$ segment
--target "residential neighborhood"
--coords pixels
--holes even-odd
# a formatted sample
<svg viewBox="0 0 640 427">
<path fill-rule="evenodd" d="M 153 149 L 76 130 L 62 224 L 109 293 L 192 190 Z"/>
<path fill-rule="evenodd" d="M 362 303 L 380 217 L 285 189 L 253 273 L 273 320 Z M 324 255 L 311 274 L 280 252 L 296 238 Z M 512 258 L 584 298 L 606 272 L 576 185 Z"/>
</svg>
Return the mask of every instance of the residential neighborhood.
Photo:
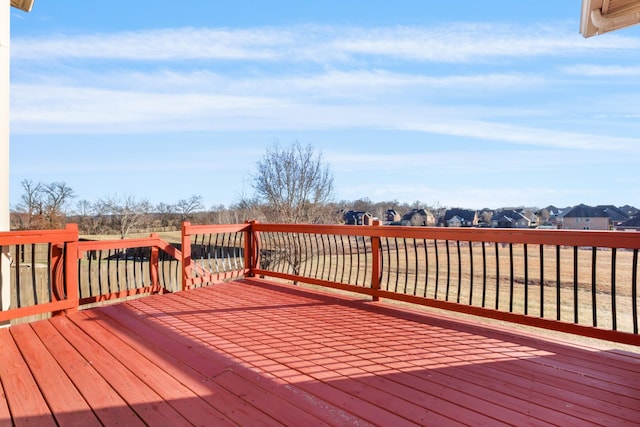
<svg viewBox="0 0 640 427">
<path fill-rule="evenodd" d="M 474 210 L 459 208 L 443 208 L 439 209 L 419 208 L 414 208 L 403 214 L 398 213 L 395 209 L 388 209 L 380 221 L 381 225 L 404 226 L 472 227 L 494 228 L 592 230 L 640 231 L 640 210 L 632 206 L 627 205 L 618 207 L 613 205 L 603 205 L 591 206 L 583 204 L 560 208 L 551 205 L 541 209 L 535 208 L 516 208 L 510 207 L 491 209 Z M 377 218 L 371 213 L 365 211 L 345 210 L 342 215 L 343 223 L 347 225 L 371 225 Z"/>
</svg>

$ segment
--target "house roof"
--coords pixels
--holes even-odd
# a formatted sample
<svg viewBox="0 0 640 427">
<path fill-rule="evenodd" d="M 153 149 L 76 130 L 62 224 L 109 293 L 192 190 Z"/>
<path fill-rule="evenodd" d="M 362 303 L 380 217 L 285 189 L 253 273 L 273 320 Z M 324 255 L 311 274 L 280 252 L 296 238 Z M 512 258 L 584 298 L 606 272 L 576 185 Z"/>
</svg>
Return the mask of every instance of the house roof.
<svg viewBox="0 0 640 427">
<path fill-rule="evenodd" d="M 424 209 L 418 209 L 414 208 L 402 216 L 402 220 L 411 220 L 412 217 L 417 214 L 422 216 L 424 217 L 428 217 L 429 213 Z"/>
<path fill-rule="evenodd" d="M 445 212 L 444 220 L 447 221 L 451 220 L 452 218 L 456 216 L 465 221 L 472 222 L 474 221 L 477 213 L 476 211 L 464 209 L 454 208 L 455 209 L 450 209 Z"/>
<path fill-rule="evenodd" d="M 638 215 L 618 225 L 621 227 L 640 227 L 640 215 Z"/>
<path fill-rule="evenodd" d="M 622 205 L 619 209 L 626 213 L 629 217 L 633 217 L 639 214 L 640 214 L 640 209 L 639 211 L 636 207 L 629 205 L 624 205 L 623 207 Z"/>
<path fill-rule="evenodd" d="M 624 28 L 640 23 L 640 0 L 583 0 L 582 5 L 580 27 L 580 33 L 586 38 L 612 31 Z"/>
<path fill-rule="evenodd" d="M 588 205 L 580 204 L 570 209 L 563 214 L 563 217 L 568 218 L 608 218 L 613 222 L 618 222 L 627 220 L 629 217 L 623 211 L 612 205 L 601 205 L 593 207 Z"/>
<path fill-rule="evenodd" d="M 493 219 L 495 221 L 501 222 L 502 221 L 513 222 L 525 219 L 530 221 L 530 219 L 526 217 L 523 213 L 512 210 L 503 210 L 496 213 Z"/>
<path fill-rule="evenodd" d="M 612 221 L 617 222 L 625 221 L 629 219 L 630 215 L 615 206 L 611 205 L 598 205 L 596 208 L 604 209 L 605 213 L 610 217 Z"/>
</svg>

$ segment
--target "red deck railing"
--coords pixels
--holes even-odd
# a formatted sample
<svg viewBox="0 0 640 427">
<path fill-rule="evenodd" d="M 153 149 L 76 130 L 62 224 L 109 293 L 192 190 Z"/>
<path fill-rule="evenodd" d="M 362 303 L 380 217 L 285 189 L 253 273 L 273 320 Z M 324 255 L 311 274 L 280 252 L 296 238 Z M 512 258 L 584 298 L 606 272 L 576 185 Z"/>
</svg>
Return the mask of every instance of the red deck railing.
<svg viewBox="0 0 640 427">
<path fill-rule="evenodd" d="M 12 308 L 0 314 L 0 321 L 36 314 L 74 310 L 85 304 L 146 293 L 183 290 L 245 276 L 259 275 L 360 293 L 376 299 L 385 298 L 554 330 L 636 345 L 640 345 L 638 313 L 638 250 L 640 246 L 640 233 L 551 230 L 521 230 L 372 226 L 265 224 L 250 222 L 236 225 L 182 225 L 182 244 L 177 248 L 154 235 L 148 238 L 105 241 L 79 242 L 76 227 L 71 225 L 67 230 L 0 233 L 0 245 L 10 245 L 14 260 L 12 266 L 14 294 Z M 45 245 L 44 275 L 39 286 L 37 274 L 20 266 L 39 264 L 36 254 L 38 245 Z M 31 289 L 32 302 L 26 302 L 27 289 Z"/>
</svg>

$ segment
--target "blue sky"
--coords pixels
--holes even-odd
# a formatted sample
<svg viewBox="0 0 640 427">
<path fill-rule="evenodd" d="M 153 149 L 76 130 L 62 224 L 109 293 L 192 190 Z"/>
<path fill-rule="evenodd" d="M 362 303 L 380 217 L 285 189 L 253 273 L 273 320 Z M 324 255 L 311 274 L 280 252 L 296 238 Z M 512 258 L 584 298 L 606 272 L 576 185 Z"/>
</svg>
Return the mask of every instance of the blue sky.
<svg viewBox="0 0 640 427">
<path fill-rule="evenodd" d="M 590 204 L 640 205 L 640 26 L 588 39 L 579 35 L 580 1 L 382 1 L 189 1 L 183 9 L 174 2 L 145 1 L 71 2 L 37 0 L 31 13 L 11 11 L 11 205 L 19 201 L 22 180 L 67 182 L 81 201 L 127 194 L 157 202 L 172 203 L 195 194 L 202 196 L 206 206 L 231 204 L 252 193 L 252 174 L 265 149 L 277 142 L 285 146 L 296 140 L 320 150 L 334 174 L 335 200 L 421 201 L 429 205 L 469 208 Z"/>
</svg>

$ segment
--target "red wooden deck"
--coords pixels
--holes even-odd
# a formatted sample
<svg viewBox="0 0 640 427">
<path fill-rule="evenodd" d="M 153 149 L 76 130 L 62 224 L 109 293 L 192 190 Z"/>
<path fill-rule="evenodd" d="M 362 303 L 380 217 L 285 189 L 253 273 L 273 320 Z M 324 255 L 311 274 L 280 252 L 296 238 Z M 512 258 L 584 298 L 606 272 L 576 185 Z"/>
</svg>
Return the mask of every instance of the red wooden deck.
<svg viewBox="0 0 640 427">
<path fill-rule="evenodd" d="M 9 425 L 200 425 L 456 425 L 640 425 L 640 354 L 592 349 L 452 319 L 255 280 L 246 280 L 178 293 L 160 295 L 0 330 L 0 426 Z"/>
</svg>

